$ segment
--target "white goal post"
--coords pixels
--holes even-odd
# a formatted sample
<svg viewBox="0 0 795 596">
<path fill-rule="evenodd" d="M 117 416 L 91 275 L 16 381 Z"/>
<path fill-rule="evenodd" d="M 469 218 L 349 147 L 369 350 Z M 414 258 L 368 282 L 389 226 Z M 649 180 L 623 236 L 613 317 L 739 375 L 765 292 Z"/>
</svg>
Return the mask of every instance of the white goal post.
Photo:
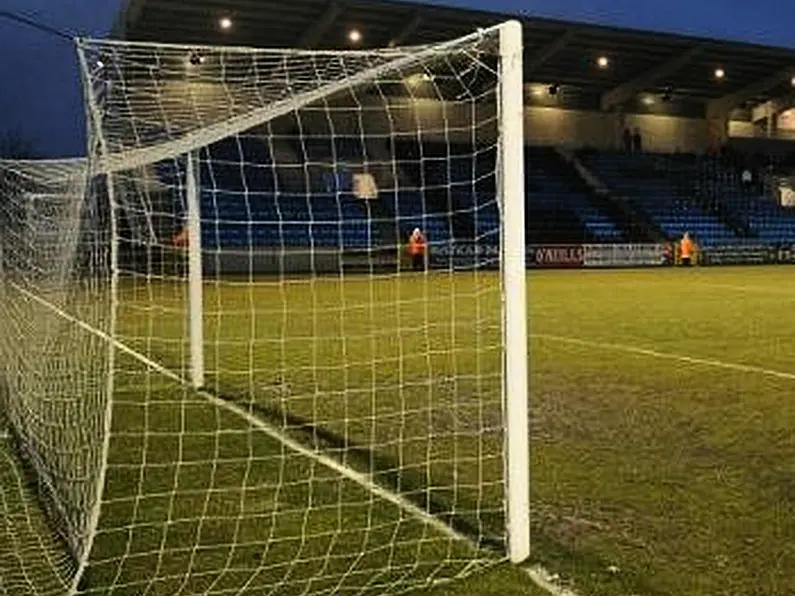
<svg viewBox="0 0 795 596">
<path fill-rule="evenodd" d="M 510 22 L 453 41 L 419 47 L 350 51 L 272 50 L 92 40 L 78 41 L 90 134 L 77 194 L 70 189 L 53 230 L 69 240 L 56 255 L 26 240 L 51 268 L 27 260 L 13 237 L 27 237 L 29 220 L 46 216 L 13 176 L 0 181 L 0 198 L 12 208 L 4 219 L 1 327 L 16 330 L 2 346 L 10 388 L 11 431 L 36 475 L 51 524 L 72 558 L 57 571 L 74 593 L 99 594 L 111 588 L 132 593 L 390 593 L 458 578 L 504 559 L 520 564 L 530 556 L 530 489 L 522 39 L 521 24 Z M 76 405 L 67 417 L 56 407 L 58 390 L 70 392 Z M 37 189 L 54 168 L 45 164 L 28 175 Z M 32 349 L 45 329 L 52 339 L 44 353 Z"/>
<path fill-rule="evenodd" d="M 518 22 L 501 28 L 500 53 L 502 70 L 500 82 L 500 171 L 498 175 L 502 185 L 500 189 L 503 224 L 502 271 L 505 300 L 504 308 L 505 344 L 504 398 L 506 411 L 506 478 L 508 518 L 508 547 L 511 560 L 516 563 L 524 561 L 530 554 L 529 531 L 530 527 L 529 424 L 526 269 L 525 256 L 525 214 L 523 56 L 522 30 Z"/>
</svg>

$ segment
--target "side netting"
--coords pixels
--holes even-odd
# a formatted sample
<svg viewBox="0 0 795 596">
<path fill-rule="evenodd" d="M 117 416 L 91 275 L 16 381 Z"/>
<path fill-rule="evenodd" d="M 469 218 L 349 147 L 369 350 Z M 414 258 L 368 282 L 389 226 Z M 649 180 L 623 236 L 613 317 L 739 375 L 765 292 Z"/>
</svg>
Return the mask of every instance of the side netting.
<svg viewBox="0 0 795 596">
<path fill-rule="evenodd" d="M 25 574 L 42 585 L 14 584 L 13 564 L 3 565 L 11 576 L 4 579 L 12 589 L 19 587 L 30 593 L 64 593 L 77 573 L 80 559 L 88 553 L 98 510 L 99 482 L 105 469 L 111 347 L 101 336 L 109 331 L 112 318 L 107 204 L 100 206 L 100 192 L 87 193 L 86 160 L 38 162 L 0 161 L 0 262 L 2 266 L 0 314 L 0 355 L 2 370 L 2 418 L 9 428 L 9 444 L 4 447 L 18 455 L 20 491 L 14 491 L 15 504 L 5 495 L 7 522 L 25 522 L 15 535 L 22 541 L 10 548 L 26 554 L 41 548 L 36 564 Z M 43 510 L 52 522 L 52 529 L 45 532 L 34 512 Z M 25 513 L 25 520 L 11 515 L 14 506 Z M 60 551 L 54 547 L 60 541 L 66 545 Z"/>
<path fill-rule="evenodd" d="M 42 429 L 31 433 L 29 417 L 14 413 L 21 436 L 46 436 L 57 448 L 33 467 L 69 508 L 50 515 L 75 561 L 69 580 L 80 593 L 179 594 L 271 593 L 275 594 L 388 593 L 456 578 L 505 558 L 521 561 L 528 555 L 528 487 L 520 27 L 513 23 L 452 42 L 428 47 L 351 52 L 318 52 L 82 41 L 79 47 L 91 126 L 85 206 L 100 204 L 98 229 L 109 235 L 98 265 L 76 259 L 63 286 L 74 290 L 71 302 L 46 286 L 22 285 L 18 301 L 47 313 L 48 327 L 21 330 L 6 351 L 19 355 L 17 343 L 54 332 L 75 349 L 59 352 L 70 379 L 81 379 L 79 404 L 42 415 Z M 84 460 L 63 461 L 63 445 L 83 447 Z M 64 488 L 48 479 L 70 469 Z M 34 369 L 16 377 L 51 378 Z M 30 395 L 45 404 L 43 389 Z"/>
</svg>

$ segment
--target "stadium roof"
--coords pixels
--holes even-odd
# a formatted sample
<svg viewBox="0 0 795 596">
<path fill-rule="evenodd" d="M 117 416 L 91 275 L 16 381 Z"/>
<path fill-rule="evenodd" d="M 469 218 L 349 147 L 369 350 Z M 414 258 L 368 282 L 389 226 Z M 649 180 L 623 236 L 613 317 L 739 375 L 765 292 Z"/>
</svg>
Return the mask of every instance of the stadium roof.
<svg viewBox="0 0 795 596">
<path fill-rule="evenodd" d="M 412 45 L 452 39 L 512 18 L 523 21 L 526 48 L 525 81 L 570 87 L 600 95 L 603 108 L 607 109 L 636 99 L 640 93 L 655 93 L 706 102 L 729 109 L 754 105 L 795 91 L 795 50 L 790 49 L 568 22 L 389 0 L 190 0 L 128 0 L 114 31 L 116 36 L 131 40 L 195 44 L 229 44 L 259 47 L 298 47 L 324 49 L 351 48 L 351 30 L 361 34 L 356 47 L 383 47 L 391 44 Z"/>
</svg>

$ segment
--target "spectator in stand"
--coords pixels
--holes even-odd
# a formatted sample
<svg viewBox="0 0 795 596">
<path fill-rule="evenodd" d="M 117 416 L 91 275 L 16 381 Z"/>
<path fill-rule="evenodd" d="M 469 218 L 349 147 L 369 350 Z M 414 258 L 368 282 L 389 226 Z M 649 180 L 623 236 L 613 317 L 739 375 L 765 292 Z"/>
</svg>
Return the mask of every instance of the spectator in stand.
<svg viewBox="0 0 795 596">
<path fill-rule="evenodd" d="M 427 244 L 425 236 L 419 228 L 415 228 L 412 233 L 409 239 L 408 250 L 412 264 L 412 269 L 415 271 L 423 271 L 426 267 L 426 254 Z"/>
<path fill-rule="evenodd" d="M 623 142 L 624 148 L 627 153 L 632 153 L 632 142 L 633 144 L 632 134 L 629 128 L 625 126 L 623 133 Z"/>
<path fill-rule="evenodd" d="M 641 131 L 638 127 L 636 127 L 633 134 L 632 139 L 632 143 L 634 152 L 639 153 L 643 151 Z"/>
<path fill-rule="evenodd" d="M 689 232 L 685 232 L 680 242 L 680 262 L 682 266 L 690 266 L 694 263 L 695 253 L 695 245 L 691 238 Z"/>
<path fill-rule="evenodd" d="M 743 185 L 746 189 L 750 188 L 753 184 L 753 175 L 751 171 L 747 168 L 745 168 L 742 173 L 741 178 Z"/>
</svg>

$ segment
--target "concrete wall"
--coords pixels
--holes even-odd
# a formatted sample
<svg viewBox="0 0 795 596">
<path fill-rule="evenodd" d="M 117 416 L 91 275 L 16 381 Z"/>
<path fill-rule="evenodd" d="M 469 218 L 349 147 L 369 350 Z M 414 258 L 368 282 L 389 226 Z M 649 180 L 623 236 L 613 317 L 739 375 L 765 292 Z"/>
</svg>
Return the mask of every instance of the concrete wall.
<svg viewBox="0 0 795 596">
<path fill-rule="evenodd" d="M 706 120 L 658 115 L 626 115 L 625 120 L 627 125 L 633 130 L 636 126 L 641 130 L 645 149 L 650 151 L 664 153 L 682 152 L 689 153 L 704 153 L 708 148 L 708 126 Z"/>
<path fill-rule="evenodd" d="M 425 140 L 446 140 L 450 142 L 471 142 L 475 136 L 482 142 L 495 139 L 496 123 L 496 109 L 493 103 L 486 103 L 476 106 L 468 102 L 452 103 L 427 99 L 405 100 L 394 100 L 387 105 L 375 98 L 357 107 L 334 107 L 333 111 L 322 107 L 308 107 L 280 119 L 271 125 L 271 132 L 277 134 L 291 134 L 296 128 L 308 136 L 350 135 L 355 136 L 362 135 L 371 140 L 381 138 L 385 143 L 390 139 L 417 139 L 419 134 Z"/>
<path fill-rule="evenodd" d="M 246 275 L 250 273 L 263 274 L 287 274 L 312 272 L 316 274 L 339 274 L 343 271 L 348 272 L 372 272 L 393 271 L 398 268 L 398 250 L 393 248 L 341 252 L 322 248 L 311 252 L 307 249 L 280 249 L 257 248 L 251 251 L 239 251 L 229 248 L 222 251 L 203 254 L 203 273 L 210 278 L 224 275 Z M 178 254 L 175 259 L 182 260 Z"/>
<path fill-rule="evenodd" d="M 559 145 L 571 148 L 589 147 L 601 149 L 615 149 L 620 147 L 623 127 L 627 125 L 630 129 L 639 128 L 642 134 L 645 149 L 656 152 L 687 152 L 700 153 L 706 150 L 708 137 L 707 124 L 705 120 L 661 115 L 642 115 L 628 114 L 622 118 L 615 114 L 608 113 L 535 107 L 526 108 L 525 128 L 527 143 L 539 145 Z"/>
<path fill-rule="evenodd" d="M 370 140 L 415 139 L 420 135 L 422 139 L 455 142 L 489 142 L 495 138 L 497 110 L 492 96 L 476 104 L 465 99 L 460 102 L 441 102 L 435 99 L 414 98 L 390 99 L 387 104 L 382 96 L 364 93 L 357 96 L 355 104 L 350 98 L 337 101 L 331 105 L 317 104 L 304 107 L 265 125 L 271 135 L 293 135 L 296 128 L 308 136 L 349 135 L 363 135 Z M 621 131 L 625 125 L 641 128 L 645 146 L 649 151 L 668 152 L 703 152 L 709 149 L 709 130 L 706 118 L 676 116 L 654 113 L 633 113 L 622 117 L 616 114 L 584 109 L 562 109 L 558 107 L 536 105 L 525 108 L 525 126 L 527 143 L 537 145 L 554 145 L 572 148 L 586 147 L 613 149 L 621 146 Z M 225 105 L 215 97 L 222 92 L 213 85 L 197 88 L 194 84 L 190 89 L 192 103 L 199 102 L 204 120 L 211 121 L 221 118 L 215 105 Z M 746 123 L 731 122 L 730 136 L 750 137 L 750 127 Z M 161 92 L 181 106 L 185 101 L 185 89 L 174 87 L 173 93 Z M 173 118 L 175 124 L 179 124 L 179 118 L 194 113 L 189 110 L 175 110 Z M 655 106 L 648 109 L 663 109 Z"/>
<path fill-rule="evenodd" d="M 752 138 L 756 136 L 755 125 L 749 121 L 729 121 L 729 138 Z"/>
<path fill-rule="evenodd" d="M 795 109 L 790 109 L 779 113 L 777 120 L 777 126 L 780 131 L 788 131 L 790 132 L 795 131 Z"/>
<path fill-rule="evenodd" d="M 412 102 L 395 100 L 388 107 L 375 103 L 359 109 L 337 109 L 330 113 L 324 109 L 309 108 L 281 120 L 272 127 L 275 132 L 286 134 L 298 127 L 307 134 L 326 136 L 332 134 L 363 135 L 370 139 L 416 139 L 419 133 L 423 139 L 451 142 L 469 142 L 475 139 L 482 143 L 494 141 L 496 128 L 496 111 L 493 104 L 480 105 L 474 114 L 472 103 L 445 103 L 432 100 L 416 100 Z M 618 149 L 621 144 L 621 134 L 624 125 L 641 128 L 646 149 L 657 152 L 704 152 L 708 145 L 708 128 L 705 120 L 661 115 L 631 114 L 621 118 L 615 114 L 595 111 L 573 110 L 537 106 L 525 108 L 525 135 L 528 144 L 561 146 L 571 148 L 589 147 L 603 149 Z"/>
<path fill-rule="evenodd" d="M 604 149 L 618 148 L 619 137 L 617 135 L 617 120 L 615 115 L 597 112 L 591 112 L 543 107 L 530 107 L 525 109 L 525 136 L 527 144 L 536 145 L 554 145 L 574 149 L 584 147 L 590 147 Z"/>
</svg>

